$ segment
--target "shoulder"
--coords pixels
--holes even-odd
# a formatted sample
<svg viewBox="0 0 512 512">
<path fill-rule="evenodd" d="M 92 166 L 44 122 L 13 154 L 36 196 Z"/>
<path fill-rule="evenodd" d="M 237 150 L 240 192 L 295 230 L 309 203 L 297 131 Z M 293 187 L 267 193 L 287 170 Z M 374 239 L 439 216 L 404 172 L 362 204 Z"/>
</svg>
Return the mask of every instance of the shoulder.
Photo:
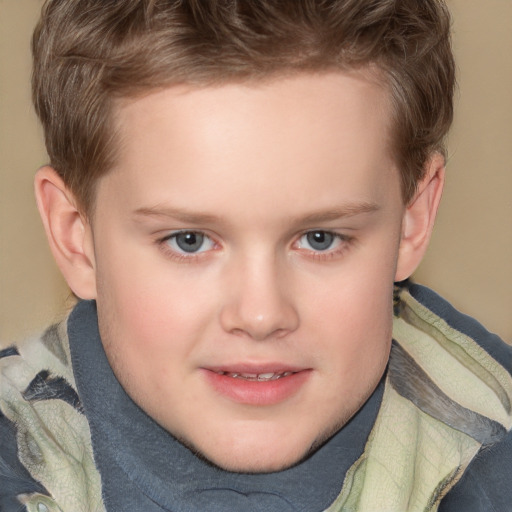
<svg viewBox="0 0 512 512">
<path fill-rule="evenodd" d="M 500 442 L 482 449 L 466 471 L 458 483 L 440 504 L 439 512 L 510 512 L 512 505 L 512 431 Z"/>
<path fill-rule="evenodd" d="M 0 388 L 0 408 L 7 417 L 21 428 L 24 424 L 30 424 L 29 419 L 32 411 L 37 410 L 37 414 L 42 414 L 49 405 L 52 409 L 65 405 L 78 413 L 82 412 L 70 361 L 69 348 L 67 340 L 66 322 L 49 327 L 40 337 L 32 338 L 20 344 L 8 347 L 0 351 L 0 373 L 2 378 Z"/>
<path fill-rule="evenodd" d="M 75 384 L 68 347 L 66 323 L 51 326 L 42 336 L 0 350 L 0 510 L 19 510 L 20 503 L 36 507 L 42 504 L 50 511 L 55 498 L 60 503 L 59 495 L 66 496 L 71 492 L 83 497 L 81 490 L 84 473 L 94 472 L 88 422 L 84 416 Z"/>
<path fill-rule="evenodd" d="M 411 284 L 408 289 L 412 297 L 438 317 L 446 322 L 448 326 L 473 340 L 495 360 L 512 374 L 512 346 L 502 341 L 500 337 L 490 332 L 480 323 L 475 319 L 459 311 L 443 298 L 430 289 L 424 286 L 416 284 Z"/>
<path fill-rule="evenodd" d="M 18 435 L 24 430 L 17 428 L 22 421 L 18 412 L 17 402 L 23 399 L 22 374 L 35 376 L 27 367 L 23 368 L 23 360 L 18 347 L 10 346 L 0 350 L 0 510 L 10 511 L 19 510 L 20 504 L 20 496 L 31 494 L 47 496 L 49 492 L 30 473 L 20 458 Z"/>
<path fill-rule="evenodd" d="M 470 358 L 465 360 L 465 366 L 473 376 L 473 383 L 481 382 L 486 384 L 492 392 L 484 395 L 488 403 L 498 396 L 504 410 L 503 421 L 508 431 L 494 442 L 484 445 L 468 466 L 460 480 L 441 502 L 438 512 L 507 512 L 511 510 L 512 495 L 512 434 L 510 427 L 511 408 L 510 377 L 512 373 L 512 347 L 504 342 L 497 336 L 486 329 L 476 320 L 460 312 L 444 299 L 431 290 L 423 286 L 412 284 L 408 289 L 411 296 L 428 311 L 432 313 L 431 322 L 436 328 L 444 329 L 444 324 L 451 333 L 454 340 L 461 343 L 460 347 L 466 350 Z M 480 389 L 464 386 L 467 392 L 477 395 L 484 392 Z M 507 393 L 500 393 L 502 389 L 510 389 Z"/>
</svg>

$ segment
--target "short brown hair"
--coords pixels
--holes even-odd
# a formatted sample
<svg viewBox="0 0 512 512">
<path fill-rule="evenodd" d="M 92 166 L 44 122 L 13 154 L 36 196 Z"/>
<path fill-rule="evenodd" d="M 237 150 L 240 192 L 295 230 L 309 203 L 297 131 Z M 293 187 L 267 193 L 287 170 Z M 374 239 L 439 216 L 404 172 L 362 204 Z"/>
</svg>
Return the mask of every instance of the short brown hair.
<svg viewBox="0 0 512 512">
<path fill-rule="evenodd" d="M 77 197 L 86 212 L 93 202 L 95 181 L 113 165 L 116 148 L 112 107 L 117 99 L 180 83 L 206 85 L 241 80 L 255 80 L 299 72 L 323 72 L 375 66 L 379 70 L 390 92 L 393 108 L 392 152 L 401 174 L 403 200 L 409 202 L 422 175 L 425 162 L 434 150 L 444 152 L 443 142 L 452 120 L 455 73 L 450 38 L 450 15 L 442 0 L 47 0 L 33 37 L 33 97 L 36 110 L 43 124 L 50 162 Z"/>
</svg>

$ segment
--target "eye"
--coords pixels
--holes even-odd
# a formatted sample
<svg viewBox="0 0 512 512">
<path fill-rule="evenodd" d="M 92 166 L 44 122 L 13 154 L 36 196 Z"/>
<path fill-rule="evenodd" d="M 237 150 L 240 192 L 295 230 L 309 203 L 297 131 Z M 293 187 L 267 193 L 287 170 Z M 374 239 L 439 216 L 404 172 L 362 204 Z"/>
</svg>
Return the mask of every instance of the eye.
<svg viewBox="0 0 512 512">
<path fill-rule="evenodd" d="M 213 249 L 215 245 L 214 241 L 206 235 L 200 232 L 189 231 L 175 232 L 164 240 L 167 245 L 175 252 L 183 254 L 195 254 L 204 252 Z"/>
<path fill-rule="evenodd" d="M 332 232 L 320 230 L 313 231 L 310 231 L 301 236 L 298 243 L 300 248 L 319 252 L 326 251 L 336 248 L 341 242 L 341 236 Z"/>
</svg>

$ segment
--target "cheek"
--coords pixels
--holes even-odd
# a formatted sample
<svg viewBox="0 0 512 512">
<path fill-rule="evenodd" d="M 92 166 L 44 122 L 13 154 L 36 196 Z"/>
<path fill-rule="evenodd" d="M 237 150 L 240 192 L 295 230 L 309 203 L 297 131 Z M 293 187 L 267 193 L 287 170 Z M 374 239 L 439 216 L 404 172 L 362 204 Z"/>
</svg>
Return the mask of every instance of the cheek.
<svg viewBox="0 0 512 512">
<path fill-rule="evenodd" d="M 323 307 L 317 309 L 311 318 L 316 318 L 317 322 L 311 322 L 317 332 L 317 340 L 322 345 L 329 345 L 321 352 L 328 355 L 347 372 L 358 378 L 358 369 L 368 367 L 379 366 L 386 357 L 391 339 L 392 325 L 392 286 L 388 285 L 377 293 L 357 294 L 349 293 L 337 294 L 336 300 L 326 301 Z"/>
<path fill-rule="evenodd" d="M 103 264 L 97 301 L 100 330 L 106 353 L 115 374 L 125 389 L 137 403 L 150 403 L 151 396 L 168 394 L 170 389 L 175 389 L 178 383 L 184 380 L 188 367 L 192 362 L 190 356 L 197 344 L 204 326 L 204 309 L 195 296 L 198 290 L 183 285 L 177 277 L 170 276 L 154 263 L 150 265 L 132 258 L 129 265 L 121 266 Z"/>
<path fill-rule="evenodd" d="M 205 275 L 190 266 L 182 265 L 178 268 L 159 255 L 148 257 L 146 251 L 137 252 L 136 248 L 124 249 L 112 248 L 111 257 L 104 259 L 98 270 L 99 281 L 97 302 L 102 336 L 113 346 L 122 344 L 122 358 L 126 365 L 133 366 L 150 366 L 152 372 L 169 360 L 185 359 L 212 325 L 219 299 L 217 291 L 219 287 L 212 284 L 217 278 L 213 275 Z M 121 259 L 122 252 L 130 254 L 129 258 Z"/>
<path fill-rule="evenodd" d="M 317 353 L 330 358 L 323 361 L 332 373 L 335 380 L 342 379 L 344 383 L 352 383 L 342 390 L 351 393 L 360 382 L 367 383 L 366 379 L 361 379 L 362 374 L 376 378 L 380 376 L 384 370 L 389 353 L 392 331 L 393 282 L 395 259 L 395 251 L 391 248 L 386 252 L 380 251 L 377 258 L 369 250 L 367 256 L 362 252 L 344 268 L 334 273 L 330 279 L 324 281 L 328 286 L 317 286 L 314 293 L 309 294 L 309 325 L 313 327 L 311 334 L 319 345 Z"/>
</svg>

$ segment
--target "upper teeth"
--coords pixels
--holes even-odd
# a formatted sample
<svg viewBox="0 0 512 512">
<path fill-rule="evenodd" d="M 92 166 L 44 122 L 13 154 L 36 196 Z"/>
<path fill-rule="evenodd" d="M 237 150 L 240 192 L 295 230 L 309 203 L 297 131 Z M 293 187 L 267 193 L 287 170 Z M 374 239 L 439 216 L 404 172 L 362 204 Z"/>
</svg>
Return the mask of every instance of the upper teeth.
<svg viewBox="0 0 512 512">
<path fill-rule="evenodd" d="M 228 376 L 234 378 L 240 378 L 248 380 L 259 381 L 263 381 L 274 380 L 291 375 L 293 372 L 287 371 L 289 372 L 275 373 L 276 372 L 268 373 L 253 374 L 247 373 L 236 373 L 220 371 L 219 374 Z"/>
</svg>

